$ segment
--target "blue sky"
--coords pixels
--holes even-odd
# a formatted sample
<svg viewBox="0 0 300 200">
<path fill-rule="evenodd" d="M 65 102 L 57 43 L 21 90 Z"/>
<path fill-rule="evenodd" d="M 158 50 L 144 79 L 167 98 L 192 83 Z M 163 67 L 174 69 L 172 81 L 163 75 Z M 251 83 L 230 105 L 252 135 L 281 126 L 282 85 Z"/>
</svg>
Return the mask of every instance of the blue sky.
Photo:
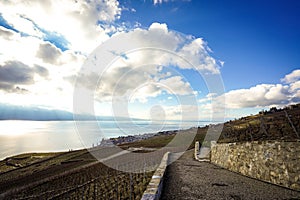
<svg viewBox="0 0 300 200">
<path fill-rule="evenodd" d="M 153 5 L 152 1 L 131 1 L 131 3 L 124 3 L 124 5 L 129 5 L 136 9 L 136 13 L 125 12 L 123 18 L 130 21 L 137 21 L 147 28 L 153 21 L 162 22 L 167 22 L 169 28 L 175 30 L 198 37 L 204 38 L 214 52 L 215 57 L 225 61 L 226 65 L 222 69 L 222 74 L 226 89 L 227 90 L 243 88 L 255 85 L 261 83 L 277 83 L 282 76 L 298 68 L 300 60 L 299 54 L 300 50 L 300 2 L 298 1 L 236 1 L 232 0 L 224 1 L 207 1 L 200 0 L 191 2 L 182 1 L 178 1 Z"/>
<path fill-rule="evenodd" d="M 134 36 L 136 40 L 130 39 L 131 43 L 138 42 L 136 37 L 142 38 L 146 45 L 148 36 L 168 50 L 175 50 L 167 45 L 178 38 L 184 40 L 175 44 L 177 53 L 191 59 L 194 64 L 199 65 L 197 69 L 187 69 L 174 62 L 169 67 L 158 52 L 144 53 L 144 57 L 151 56 L 165 67 L 159 70 L 155 65 L 151 71 L 145 68 L 143 73 L 125 67 L 112 70 L 105 75 L 106 82 L 95 96 L 95 113 L 101 115 L 113 115 L 110 86 L 118 83 L 109 80 L 120 79 L 122 72 L 132 72 L 132 77 L 126 78 L 132 81 L 146 73 L 152 76 L 147 83 L 131 81 L 122 85 L 133 93 L 128 96 L 132 98 L 129 103 L 130 117 L 149 118 L 152 112 L 154 118 L 165 116 L 169 119 L 179 119 L 184 112 L 193 112 L 196 106 L 201 116 L 188 115 L 188 119 L 212 119 L 212 113 L 217 113 L 218 118 L 233 118 L 256 113 L 260 110 L 275 106 L 281 107 L 286 105 L 300 102 L 300 2 L 295 0 L 285 1 L 225 1 L 205 0 L 119 1 L 87 1 L 81 0 L 76 3 L 70 0 L 62 2 L 55 0 L 42 1 L 30 1 L 30 3 L 6 1 L 0 2 L 0 40 L 2 44 L 0 50 L 0 92 L 2 97 L 0 103 L 9 106 L 16 105 L 73 111 L 73 94 L 76 77 L 86 87 L 92 85 L 89 81 L 98 79 L 99 75 L 83 77 L 78 75 L 90 53 L 99 45 L 111 42 L 114 38 L 129 35 Z M 197 70 L 222 79 L 224 84 L 224 90 L 214 93 L 205 86 L 205 79 L 197 74 Z M 148 63 L 147 59 L 135 60 L 140 54 L 132 54 L 129 60 L 120 58 L 117 64 L 135 64 Z M 159 84 L 172 90 L 174 94 L 158 87 Z M 217 106 L 224 103 L 225 111 Z M 170 76 L 165 75 L 172 68 Z M 196 99 L 197 105 L 193 102 L 192 98 Z M 187 48 L 178 49 L 179 45 Z M 175 32 L 183 34 L 178 37 Z M 185 103 L 179 102 L 182 97 Z M 126 48 L 126 40 L 122 45 Z M 193 57 L 188 57 L 196 51 Z"/>
</svg>

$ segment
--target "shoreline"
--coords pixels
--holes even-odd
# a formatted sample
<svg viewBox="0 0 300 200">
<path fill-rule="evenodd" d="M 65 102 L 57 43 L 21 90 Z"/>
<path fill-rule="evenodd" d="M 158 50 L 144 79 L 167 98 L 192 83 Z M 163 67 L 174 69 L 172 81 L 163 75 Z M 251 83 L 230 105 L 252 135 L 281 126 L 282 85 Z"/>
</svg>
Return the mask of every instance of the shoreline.
<svg viewBox="0 0 300 200">
<path fill-rule="evenodd" d="M 255 115 L 246 116 L 238 119 L 227 121 L 221 124 L 220 122 L 212 122 L 201 127 L 198 120 L 198 126 L 191 126 L 184 129 L 171 129 L 152 133 L 136 134 L 124 136 L 119 136 L 108 138 L 110 139 L 98 138 L 103 141 L 95 141 L 95 143 L 90 143 L 90 147 L 87 148 L 81 145 L 79 147 L 71 148 L 70 147 L 57 150 L 34 151 L 24 151 L 20 153 L 13 153 L 10 155 L 4 156 L 0 159 L 3 160 L 8 158 L 17 156 L 21 154 L 42 152 L 40 153 L 47 153 L 66 152 L 74 150 L 81 150 L 101 146 L 101 147 L 117 145 L 124 146 L 128 146 L 137 143 L 141 146 L 146 144 L 151 148 L 155 146 L 161 147 L 164 143 L 168 143 L 173 136 L 179 131 L 187 131 L 193 129 L 197 130 L 196 136 L 198 141 L 202 141 L 206 134 L 208 128 L 214 129 L 218 130 L 218 126 L 222 125 L 222 132 L 218 141 L 220 143 L 225 143 L 255 141 L 273 140 L 286 141 L 290 141 L 299 140 L 299 134 L 297 131 L 299 128 L 299 124 L 293 122 L 298 120 L 297 116 L 300 114 L 300 104 L 299 104 L 278 109 L 273 109 L 262 111 Z M 148 144 L 146 141 L 157 136 L 163 136 L 167 138 L 159 140 L 154 144 Z M 261 127 L 263 127 L 263 131 L 268 134 L 261 134 Z M 286 127 L 291 127 L 287 132 Z M 281 133 L 285 129 L 284 135 Z M 11 142 L 14 142 L 13 138 Z M 133 147 L 137 147 L 135 144 Z"/>
<path fill-rule="evenodd" d="M 46 151 L 48 150 L 42 151 L 29 151 L 15 154 L 7 156 L 0 158 L 0 162 L 4 161 L 11 158 L 19 157 L 27 155 L 42 154 L 58 154 L 70 152 L 75 151 L 79 151 L 88 150 L 94 148 L 101 147 L 105 148 L 106 147 L 110 147 L 116 145 L 121 145 L 128 144 L 144 140 L 146 140 L 152 137 L 164 135 L 172 135 L 176 134 L 179 130 L 170 130 L 166 131 L 162 131 L 155 133 L 148 133 L 135 135 L 121 136 L 111 138 L 107 139 L 102 138 L 103 144 L 99 143 L 99 145 L 92 146 L 88 148 L 81 148 L 69 149 L 53 151 Z M 190 127 L 192 128 L 182 130 L 188 130 L 196 127 Z M 108 142 L 107 143 L 107 144 L 104 143 Z"/>
<path fill-rule="evenodd" d="M 118 140 L 126 140 L 117 142 L 117 144 L 132 142 L 127 138 L 129 133 L 131 138 L 140 137 L 140 139 L 147 139 L 148 137 L 157 134 L 161 128 L 155 125 L 152 127 L 145 127 L 145 130 L 141 129 L 137 129 L 134 127 L 126 129 L 127 134 L 121 130 L 114 124 L 108 122 L 109 124 L 104 123 L 103 127 L 99 131 L 99 127 L 87 121 L 83 121 L 84 124 L 81 136 L 77 131 L 72 121 L 36 121 L 6 120 L 1 122 L 0 127 L 1 131 L 0 136 L 0 152 L 0 159 L 2 160 L 9 157 L 25 153 L 44 152 L 50 152 L 67 151 L 70 149 L 82 149 L 100 145 L 102 138 L 112 138 L 115 142 Z M 186 129 L 197 125 L 192 124 L 186 124 L 187 126 L 182 126 L 174 124 L 167 124 L 163 130 L 168 131 L 178 129 Z M 139 139 L 134 139 L 133 141 L 137 141 Z M 105 135 L 101 133 L 105 131 Z M 149 136 L 145 137 L 148 133 Z"/>
</svg>

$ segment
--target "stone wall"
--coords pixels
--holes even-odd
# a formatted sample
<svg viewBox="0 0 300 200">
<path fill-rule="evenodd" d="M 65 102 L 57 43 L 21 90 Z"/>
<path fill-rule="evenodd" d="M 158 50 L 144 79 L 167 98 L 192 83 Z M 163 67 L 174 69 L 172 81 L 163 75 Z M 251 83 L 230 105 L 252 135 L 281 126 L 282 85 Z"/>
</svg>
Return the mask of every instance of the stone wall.
<svg viewBox="0 0 300 200">
<path fill-rule="evenodd" d="M 211 153 L 211 162 L 222 167 L 241 174 L 268 182 L 300 191 L 300 140 L 293 142 L 273 141 L 237 143 L 215 144 L 217 145 L 212 146 Z"/>
<path fill-rule="evenodd" d="M 152 178 L 147 187 L 144 193 L 143 192 L 142 200 L 157 200 L 160 198 L 161 192 L 163 185 L 163 181 L 166 169 L 168 164 L 169 158 L 169 152 L 168 152 L 166 153 L 165 153 L 159 166 L 156 170 L 152 177 Z"/>
</svg>

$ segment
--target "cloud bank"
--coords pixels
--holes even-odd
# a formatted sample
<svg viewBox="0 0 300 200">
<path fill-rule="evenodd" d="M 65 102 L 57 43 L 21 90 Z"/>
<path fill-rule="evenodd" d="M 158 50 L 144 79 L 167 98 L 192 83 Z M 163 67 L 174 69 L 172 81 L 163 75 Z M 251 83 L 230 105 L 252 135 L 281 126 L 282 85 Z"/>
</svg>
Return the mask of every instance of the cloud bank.
<svg viewBox="0 0 300 200">
<path fill-rule="evenodd" d="M 290 104 L 295 104 L 300 102 L 300 77 L 299 70 L 294 70 L 281 79 L 281 83 L 273 84 L 259 84 L 249 88 L 238 89 L 229 91 L 220 96 L 215 94 L 208 94 L 203 98 L 199 98 L 199 106 L 202 110 L 203 114 L 209 116 L 214 102 L 215 111 L 218 112 L 218 104 L 223 103 L 225 98 L 225 105 L 227 112 L 227 117 L 232 118 L 246 115 L 240 110 L 250 109 L 247 114 L 255 114 L 259 110 L 272 107 L 283 107 Z"/>
</svg>

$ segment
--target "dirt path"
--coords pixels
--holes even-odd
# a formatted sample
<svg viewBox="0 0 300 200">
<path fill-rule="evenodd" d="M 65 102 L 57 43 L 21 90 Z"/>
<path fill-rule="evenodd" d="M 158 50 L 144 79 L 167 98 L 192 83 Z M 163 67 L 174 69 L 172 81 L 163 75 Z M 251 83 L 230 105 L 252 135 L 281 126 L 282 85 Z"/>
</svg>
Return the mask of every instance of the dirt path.
<svg viewBox="0 0 300 200">
<path fill-rule="evenodd" d="M 192 158 L 193 154 L 193 151 L 188 151 L 178 160 L 173 163 L 168 167 L 161 198 L 162 200 L 185 199 L 231 199 L 235 200 L 244 199 L 264 199 L 268 200 L 275 199 L 300 199 L 300 192 L 293 191 L 288 189 L 253 179 L 228 171 L 209 163 L 196 161 Z"/>
</svg>

